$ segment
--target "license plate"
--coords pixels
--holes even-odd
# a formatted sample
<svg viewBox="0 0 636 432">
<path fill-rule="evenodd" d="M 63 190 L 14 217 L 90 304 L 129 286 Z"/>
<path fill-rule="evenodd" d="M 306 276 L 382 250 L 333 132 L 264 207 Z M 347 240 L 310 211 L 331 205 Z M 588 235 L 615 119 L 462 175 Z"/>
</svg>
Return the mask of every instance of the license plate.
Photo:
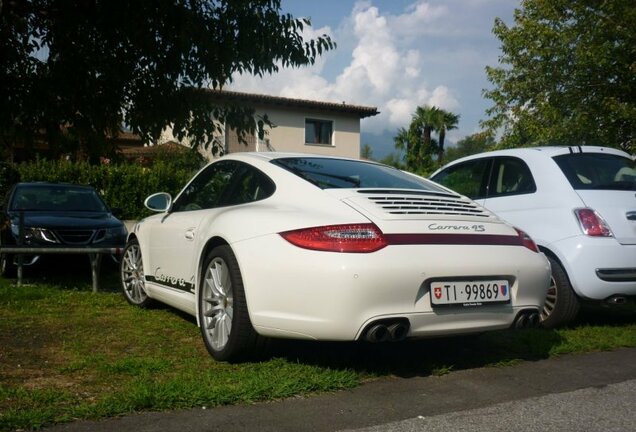
<svg viewBox="0 0 636 432">
<path fill-rule="evenodd" d="M 430 283 L 431 302 L 433 306 L 445 305 L 480 306 L 485 303 L 509 302 L 510 298 L 510 287 L 507 280 L 462 280 L 458 281 L 435 281 Z"/>
</svg>

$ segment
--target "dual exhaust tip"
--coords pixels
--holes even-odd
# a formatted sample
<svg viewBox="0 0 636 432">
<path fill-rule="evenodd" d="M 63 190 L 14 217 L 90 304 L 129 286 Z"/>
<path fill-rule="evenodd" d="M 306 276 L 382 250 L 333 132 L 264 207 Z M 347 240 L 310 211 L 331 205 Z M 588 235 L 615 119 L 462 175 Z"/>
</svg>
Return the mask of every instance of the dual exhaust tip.
<svg viewBox="0 0 636 432">
<path fill-rule="evenodd" d="M 405 339 L 409 331 L 410 325 L 407 319 L 400 319 L 400 320 L 375 322 L 369 325 L 363 335 L 363 339 L 369 342 L 376 343 L 401 341 Z"/>
<path fill-rule="evenodd" d="M 372 322 L 363 333 L 362 339 L 372 343 L 395 342 L 404 340 L 407 336 L 411 325 L 407 319 L 399 319 L 397 320 L 387 320 Z M 513 328 L 517 329 L 536 328 L 540 327 L 540 313 L 536 310 L 524 310 L 518 314 L 513 324 Z"/>
<path fill-rule="evenodd" d="M 537 328 L 540 326 L 540 315 L 538 311 L 534 310 L 528 310 L 526 311 L 521 311 L 517 316 L 512 326 L 516 329 Z"/>
</svg>

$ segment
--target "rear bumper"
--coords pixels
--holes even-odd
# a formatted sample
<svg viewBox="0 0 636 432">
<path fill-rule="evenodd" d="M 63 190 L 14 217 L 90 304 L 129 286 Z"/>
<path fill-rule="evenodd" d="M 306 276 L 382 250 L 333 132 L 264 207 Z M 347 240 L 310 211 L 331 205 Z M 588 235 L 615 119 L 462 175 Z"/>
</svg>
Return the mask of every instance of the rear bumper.
<svg viewBox="0 0 636 432">
<path fill-rule="evenodd" d="M 231 245 L 239 262 L 242 273 L 251 321 L 257 331 L 265 336 L 329 340 L 355 340 L 361 338 L 365 328 L 374 321 L 392 319 L 409 319 L 408 337 L 428 337 L 472 333 L 511 327 L 520 310 L 542 308 L 551 275 L 546 257 L 519 246 L 418 245 L 390 246 L 373 253 L 353 254 L 311 251 L 293 246 L 277 235 L 262 237 Z M 449 307 L 431 307 L 430 288 L 424 281 L 434 278 L 497 276 L 507 275 L 514 281 L 510 287 L 511 301 L 507 303 L 465 307 L 460 305 Z"/>
<path fill-rule="evenodd" d="M 557 254 L 567 273 L 574 290 L 581 298 L 591 300 L 603 300 L 616 295 L 631 296 L 636 296 L 636 245 L 622 245 L 613 238 L 594 238 L 582 236 L 578 236 L 554 243 L 550 248 Z"/>
</svg>

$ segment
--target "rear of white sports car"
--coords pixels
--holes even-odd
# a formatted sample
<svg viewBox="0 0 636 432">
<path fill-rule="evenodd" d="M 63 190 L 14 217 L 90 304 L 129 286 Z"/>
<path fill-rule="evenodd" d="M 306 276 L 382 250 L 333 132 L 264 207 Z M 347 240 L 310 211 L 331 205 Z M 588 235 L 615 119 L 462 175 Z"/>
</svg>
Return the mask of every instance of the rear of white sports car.
<svg viewBox="0 0 636 432">
<path fill-rule="evenodd" d="M 291 227 L 269 234 L 252 236 L 230 244 L 241 270 L 251 323 L 259 334 L 266 336 L 326 340 L 366 340 L 375 342 L 408 338 L 471 333 L 537 324 L 549 284 L 550 272 L 548 261 L 525 234 L 506 224 L 468 199 L 433 185 L 432 190 L 388 187 L 312 187 L 316 190 L 304 193 L 303 204 L 290 205 L 289 197 L 299 190 L 277 179 L 277 193 L 261 204 L 265 223 L 277 217 L 275 225 Z"/>
</svg>

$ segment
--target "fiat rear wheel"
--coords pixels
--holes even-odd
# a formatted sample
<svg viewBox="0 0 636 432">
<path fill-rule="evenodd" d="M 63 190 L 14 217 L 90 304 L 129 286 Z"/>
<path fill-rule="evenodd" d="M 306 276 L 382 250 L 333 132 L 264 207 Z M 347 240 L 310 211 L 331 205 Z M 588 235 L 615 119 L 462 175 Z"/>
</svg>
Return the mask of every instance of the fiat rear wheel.
<svg viewBox="0 0 636 432">
<path fill-rule="evenodd" d="M 573 290 L 566 272 L 558 261 L 548 256 L 551 265 L 552 273 L 544 307 L 541 313 L 541 323 L 544 328 L 554 328 L 572 321 L 576 316 L 580 307 L 578 298 Z"/>
</svg>

